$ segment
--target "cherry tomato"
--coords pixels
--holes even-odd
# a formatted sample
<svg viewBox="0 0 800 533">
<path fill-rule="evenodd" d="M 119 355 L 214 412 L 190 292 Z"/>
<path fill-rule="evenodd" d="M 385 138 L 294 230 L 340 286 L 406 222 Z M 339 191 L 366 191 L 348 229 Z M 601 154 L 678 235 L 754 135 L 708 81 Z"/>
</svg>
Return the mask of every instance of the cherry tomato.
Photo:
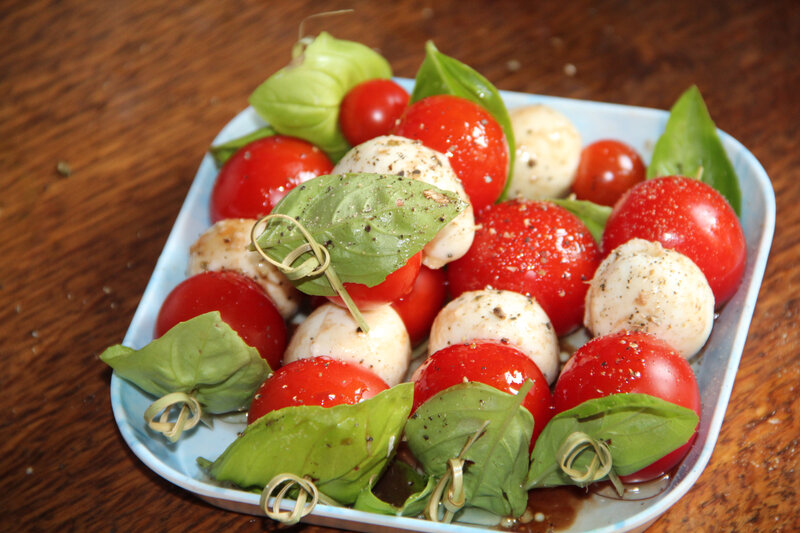
<svg viewBox="0 0 800 533">
<path fill-rule="evenodd" d="M 411 290 L 407 295 L 395 300 L 391 304 L 403 320 L 410 338 L 412 346 L 417 344 L 427 337 L 434 319 L 444 304 L 446 296 L 446 275 L 442 269 L 432 269 L 422 266 Z"/>
<path fill-rule="evenodd" d="M 343 283 L 344 287 L 359 309 L 370 309 L 393 301 L 406 295 L 411 291 L 421 267 L 421 252 L 411 257 L 405 265 L 387 276 L 385 280 L 376 286 L 370 287 L 366 285 L 357 283 Z M 329 296 L 329 300 L 337 305 L 344 306 L 343 300 L 338 296 Z"/>
<path fill-rule="evenodd" d="M 339 121 L 341 130 L 348 143 L 355 146 L 373 138 L 390 133 L 408 104 L 409 94 L 399 85 L 390 79 L 372 79 L 358 84 L 345 95 L 340 107 Z"/>
<path fill-rule="evenodd" d="M 743 277 L 746 261 L 746 242 L 738 217 L 723 196 L 710 186 L 695 179 L 677 176 L 670 176 L 645 181 L 633 187 L 616 204 L 606 224 L 602 240 L 602 251 L 606 255 L 619 245 L 633 238 L 660 242 L 666 248 L 673 249 L 689 257 L 705 275 L 714 294 L 716 307 L 720 307 L 733 296 Z"/>
<path fill-rule="evenodd" d="M 466 291 L 483 289 L 487 287 L 513 291 L 534 297 L 548 315 L 557 335 L 562 336 L 577 328 L 582 322 L 585 296 L 591 279 L 600 261 L 600 252 L 591 234 L 579 219 L 564 209 L 551 203 L 522 200 L 512 200 L 490 206 L 476 218 L 477 228 L 472 246 L 464 257 L 448 265 L 448 281 L 452 296 L 456 297 Z"/>
<path fill-rule="evenodd" d="M 572 185 L 572 189 L 578 199 L 590 201 L 600 205 L 613 206 L 622 194 L 634 185 L 645 180 L 645 166 L 639 154 L 631 147 L 619 141 L 613 140 L 600 140 L 588 145 L 582 150 L 575 180 Z"/>
<path fill-rule="evenodd" d="M 210 215 L 213 223 L 225 218 L 259 218 L 271 212 L 276 203 L 290 190 L 300 183 L 332 171 L 333 165 L 326 154 L 313 145 L 303 140 L 291 137 L 277 135 L 256 140 L 246 145 L 233 154 L 220 170 L 212 191 L 210 205 Z"/>
<path fill-rule="evenodd" d="M 509 148 L 502 128 L 489 112 L 479 105 L 466 99 L 450 95 L 437 95 L 421 99 L 407 108 L 395 130 L 397 135 L 420 140 L 424 145 L 447 155 L 454 171 L 461 181 L 476 213 L 497 200 L 505 187 L 509 162 Z"/>
<path fill-rule="evenodd" d="M 522 404 L 530 411 L 534 418 L 534 428 L 531 447 L 542 430 L 553 415 L 552 398 L 548 383 L 534 362 L 520 351 L 508 345 L 487 341 L 478 341 L 467 344 L 459 344 L 451 345 L 434 353 L 417 369 L 412 379 L 414 383 L 414 411 L 432 396 L 443 390 L 466 381 L 483 383 L 510 394 L 516 394 L 526 380 L 530 379 L 534 384 Z"/>
<path fill-rule="evenodd" d="M 625 331 L 594 338 L 579 348 L 566 364 L 556 383 L 553 397 L 556 414 L 572 408 L 588 400 L 618 393 L 639 393 L 648 394 L 693 410 L 700 416 L 700 394 L 694 373 L 685 359 L 666 343 L 649 334 Z M 625 482 L 637 482 L 651 480 L 670 470 L 679 463 L 690 449 L 696 437 L 696 432 L 688 443 L 639 471 L 621 478 Z"/>
<path fill-rule="evenodd" d="M 374 373 L 359 365 L 324 356 L 295 360 L 283 366 L 264 382 L 255 395 L 248 413 L 249 424 L 271 411 L 290 406 L 305 405 L 314 405 L 324 407 L 331 407 L 342 404 L 355 404 L 372 397 L 384 390 L 388 389 L 388 385 Z"/>
<path fill-rule="evenodd" d="M 202 272 L 186 279 L 175 287 L 167 296 L 160 309 L 155 326 L 155 336 L 159 337 L 178 323 L 211 311 L 219 311 L 222 320 L 238 333 L 247 344 L 256 348 L 273 369 L 279 367 L 286 342 L 286 329 L 285 322 L 264 290 L 251 279 L 237 272 L 224 270 Z"/>
</svg>

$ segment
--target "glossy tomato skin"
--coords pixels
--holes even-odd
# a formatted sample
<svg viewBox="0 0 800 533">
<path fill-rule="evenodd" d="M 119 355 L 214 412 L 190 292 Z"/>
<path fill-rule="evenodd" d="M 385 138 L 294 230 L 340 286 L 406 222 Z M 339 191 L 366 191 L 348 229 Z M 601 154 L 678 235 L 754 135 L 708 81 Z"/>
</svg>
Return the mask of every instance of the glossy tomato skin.
<svg viewBox="0 0 800 533">
<path fill-rule="evenodd" d="M 534 297 L 548 315 L 557 335 L 562 336 L 576 329 L 582 322 L 585 296 L 591 279 L 600 261 L 599 249 L 591 234 L 581 221 L 566 210 L 552 203 L 521 200 L 510 200 L 489 207 L 476 218 L 477 228 L 472 246 L 465 256 L 448 266 L 448 281 L 451 294 L 454 298 L 464 292 L 489 288 L 509 290 Z"/>
<path fill-rule="evenodd" d="M 355 146 L 376 137 L 389 134 L 407 106 L 409 101 L 409 94 L 397 83 L 388 79 L 372 79 L 358 84 L 345 95 L 340 107 L 339 122 L 343 135 L 350 145 Z"/>
<path fill-rule="evenodd" d="M 602 240 L 602 250 L 605 256 L 619 245 L 635 237 L 659 242 L 666 248 L 674 249 L 688 257 L 698 266 L 705 276 L 714 294 L 717 310 L 732 297 L 742 280 L 746 263 L 746 244 L 742 227 L 736 214 L 722 195 L 710 186 L 696 179 L 677 176 L 671 176 L 647 180 L 635 186 L 623 195 L 614 208 L 606 224 Z"/>
<path fill-rule="evenodd" d="M 276 203 L 293 188 L 299 184 L 317 176 L 330 173 L 334 167 L 327 155 L 315 146 L 303 140 L 286 136 L 276 135 L 253 141 L 235 152 L 222 167 L 219 172 L 212 191 L 210 205 L 210 216 L 213 223 L 226 218 L 259 218 L 271 212 Z"/>
<path fill-rule="evenodd" d="M 553 399 L 556 413 L 570 409 L 588 400 L 618 393 L 639 393 L 648 394 L 693 410 L 700 416 L 701 403 L 699 390 L 694 373 L 686 360 L 666 343 L 647 333 L 625 331 L 594 338 L 579 348 L 565 366 L 555 385 Z M 657 461 L 637 472 L 621 478 L 624 482 L 640 482 L 654 479 L 669 471 L 679 463 L 688 452 L 696 438 L 696 432 L 687 443 Z"/>
<path fill-rule="evenodd" d="M 343 283 L 344 287 L 359 309 L 369 309 L 386 304 L 405 296 L 411 291 L 421 267 L 421 252 L 411 257 L 405 265 L 387 276 L 385 280 L 376 286 L 370 287 L 366 285 L 357 283 Z M 345 305 L 340 296 L 331 296 L 327 297 L 331 302 L 341 306 Z"/>
<path fill-rule="evenodd" d="M 645 166 L 639 154 L 629 145 L 613 139 L 603 139 L 590 144 L 583 148 L 572 189 L 578 199 L 590 201 L 600 205 L 613 206 L 623 193 L 636 184 L 645 180 Z"/>
<path fill-rule="evenodd" d="M 255 395 L 248 413 L 249 424 L 271 411 L 291 406 L 304 405 L 313 405 L 327 408 L 342 404 L 355 404 L 372 397 L 389 387 L 382 379 L 364 367 L 325 356 L 320 356 L 294 361 L 283 366 L 264 382 Z"/>
<path fill-rule="evenodd" d="M 394 133 L 408 138 L 420 140 L 425 146 L 447 155 L 454 171 L 461 181 L 476 213 L 497 200 L 504 189 L 507 177 L 509 161 L 509 148 L 502 127 L 484 108 L 466 99 L 450 95 L 436 95 L 421 99 L 408 107 L 397 126 Z"/>
<path fill-rule="evenodd" d="M 422 265 L 411 291 L 406 295 L 395 300 L 391 304 L 398 313 L 406 326 L 412 346 L 417 345 L 428 336 L 432 324 L 436 316 L 443 306 L 445 302 L 447 290 L 446 285 L 446 275 L 442 269 L 431 269 Z"/>
<path fill-rule="evenodd" d="M 434 395 L 443 390 L 466 381 L 483 383 L 510 394 L 516 394 L 528 378 L 533 382 L 533 386 L 522 403 L 534 416 L 534 428 L 531 444 L 531 450 L 534 442 L 554 413 L 551 393 L 547 381 L 531 359 L 512 346 L 490 341 L 476 341 L 471 343 L 451 345 L 432 354 L 428 358 L 416 371 L 412 379 L 414 383 L 414 399 L 412 412 Z"/>
<path fill-rule="evenodd" d="M 238 333 L 247 344 L 256 348 L 273 370 L 279 366 L 286 343 L 286 329 L 285 322 L 264 290 L 251 279 L 237 272 L 224 270 L 203 272 L 190 277 L 179 284 L 168 294 L 161 307 L 155 323 L 155 336 L 159 337 L 178 323 L 211 311 L 219 311 L 222 320 Z"/>
</svg>

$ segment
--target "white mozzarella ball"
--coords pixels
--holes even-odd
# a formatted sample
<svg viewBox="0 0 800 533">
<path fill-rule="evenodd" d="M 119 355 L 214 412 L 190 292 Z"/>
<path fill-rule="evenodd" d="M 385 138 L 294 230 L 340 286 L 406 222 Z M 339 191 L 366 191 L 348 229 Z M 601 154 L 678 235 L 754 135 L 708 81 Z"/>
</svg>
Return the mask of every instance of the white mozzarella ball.
<svg viewBox="0 0 800 533">
<path fill-rule="evenodd" d="M 510 117 L 516 145 L 515 161 L 507 196 L 511 198 L 518 197 L 534 200 L 565 197 L 569 192 L 574 181 L 582 149 L 582 142 L 579 132 L 567 117 L 550 107 L 540 104 L 536 104 L 510 110 Z"/>
<path fill-rule="evenodd" d="M 234 270 L 252 279 L 264 289 L 284 319 L 288 319 L 295 315 L 301 302 L 301 294 L 278 269 L 263 259 L 258 253 L 249 250 L 251 229 L 257 220 L 252 219 L 236 218 L 220 220 L 202 234 L 190 248 L 188 275 L 194 275 L 205 271 Z"/>
<path fill-rule="evenodd" d="M 430 355 L 450 345 L 482 340 L 501 342 L 511 345 L 529 357 L 537 366 L 549 383 L 553 383 L 558 375 L 559 365 L 559 346 L 557 337 L 548 317 L 535 299 L 512 291 L 487 289 L 466 292 L 450 302 L 439 312 L 432 326 L 429 339 L 428 351 Z"/>
<path fill-rule="evenodd" d="M 388 305 L 361 312 L 370 329 L 366 334 L 358 325 L 347 309 L 330 303 L 326 303 L 317 308 L 298 327 L 292 337 L 284 354 L 283 365 L 296 360 L 323 355 L 364 366 L 382 378 L 391 387 L 404 380 L 411 358 L 411 347 L 409 338 L 402 319 L 392 307 Z"/>
<path fill-rule="evenodd" d="M 352 172 L 397 175 L 415 179 L 447 191 L 453 192 L 470 205 L 440 230 L 434 238 L 423 250 L 423 264 L 430 268 L 437 269 L 463 256 L 471 245 L 474 237 L 475 225 L 473 210 L 460 179 L 456 176 L 446 156 L 425 146 L 419 141 L 397 136 L 379 136 L 353 148 L 337 163 L 333 170 L 332 174 L 354 173 Z"/>
<path fill-rule="evenodd" d="M 714 296 L 704 275 L 694 262 L 679 252 L 662 247 L 660 243 L 637 239 L 633 239 L 615 248 L 602 262 L 596 272 L 586 296 L 584 324 L 596 336 L 614 333 L 621 330 L 644 331 L 662 339 L 687 358 L 697 353 L 709 338 L 714 318 Z"/>
</svg>

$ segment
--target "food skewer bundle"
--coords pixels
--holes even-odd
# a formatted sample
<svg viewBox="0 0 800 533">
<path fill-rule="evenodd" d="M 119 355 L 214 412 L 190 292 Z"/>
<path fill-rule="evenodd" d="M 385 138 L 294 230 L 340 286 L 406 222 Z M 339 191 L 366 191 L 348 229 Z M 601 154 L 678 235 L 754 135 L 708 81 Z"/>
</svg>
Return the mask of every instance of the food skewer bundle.
<svg viewBox="0 0 800 533">
<path fill-rule="evenodd" d="M 525 522 L 529 492 L 546 487 L 610 482 L 622 498 L 628 485 L 658 478 L 676 467 L 694 443 L 700 416 L 700 393 L 689 361 L 703 349 L 718 311 L 735 293 L 745 269 L 745 242 L 737 214 L 741 201 L 737 180 L 697 88 L 691 88 L 679 98 L 648 165 L 623 141 L 610 139 L 582 146 L 579 133 L 566 117 L 543 104 L 509 109 L 489 80 L 428 42 L 411 94 L 391 79 L 390 64 L 369 47 L 323 34 L 300 42 L 290 63 L 256 88 L 249 102 L 265 122 L 258 130 L 210 149 L 219 167 L 209 207 L 210 226 L 191 247 L 187 279 L 172 290 L 161 307 L 152 343 L 139 350 L 114 345 L 101 356 L 118 374 L 156 399 L 146 415 L 150 427 L 175 442 L 201 420 L 211 424 L 218 413 L 247 412 L 247 426 L 219 457 L 197 457 L 202 470 L 216 482 L 262 492 L 262 510 L 277 520 L 296 523 L 319 502 L 376 512 L 452 522 L 470 508 Z M 377 488 L 388 472 L 405 480 L 406 491 L 388 496 Z M 565 355 L 565 339 L 585 335 L 591 339 Z M 296 500 L 292 512 L 281 509 L 284 499 Z"/>
</svg>

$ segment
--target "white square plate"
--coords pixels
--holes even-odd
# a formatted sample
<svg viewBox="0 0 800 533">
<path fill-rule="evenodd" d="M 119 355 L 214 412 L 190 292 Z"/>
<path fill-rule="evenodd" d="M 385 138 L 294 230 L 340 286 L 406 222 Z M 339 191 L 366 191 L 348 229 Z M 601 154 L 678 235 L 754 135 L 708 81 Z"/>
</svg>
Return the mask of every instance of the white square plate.
<svg viewBox="0 0 800 533">
<path fill-rule="evenodd" d="M 668 489 L 653 498 L 637 501 L 614 501 L 595 495 L 584 501 L 573 524 L 564 532 L 622 532 L 643 530 L 688 491 L 703 471 L 713 451 L 726 410 L 765 268 L 775 224 L 775 199 L 769 178 L 755 157 L 730 135 L 720 132 L 723 144 L 739 177 L 743 201 L 741 219 L 747 243 L 748 262 L 743 282 L 733 299 L 722 309 L 703 353 L 693 361 L 702 397 L 702 413 L 697 442 L 674 476 Z M 146 428 L 142 414 L 154 399 L 114 375 L 111 381 L 111 402 L 116 422 L 126 442 L 143 463 L 164 478 L 218 507 L 239 512 L 260 515 L 259 495 L 218 486 L 201 472 L 195 460 L 200 456 L 213 460 L 218 457 L 244 427 L 244 417 L 215 420 L 213 429 L 201 425 L 184 435 L 178 443 L 170 444 Z M 137 349 L 151 341 L 155 320 L 161 303 L 172 288 L 185 278 L 189 247 L 210 224 L 208 212 L 209 198 L 217 172 L 211 156 L 206 153 L 122 344 Z M 648 162 L 656 140 L 663 131 L 669 114 L 665 111 L 636 107 L 510 92 L 501 92 L 509 109 L 533 103 L 543 103 L 565 114 L 580 131 L 584 145 L 602 138 L 615 138 L 631 144 Z M 320 504 L 304 521 L 326 526 L 363 531 L 410 530 L 443 533 L 475 530 L 475 524 L 439 524 L 419 519 L 379 515 Z M 239 137 L 265 124 L 249 107 L 226 125 L 215 140 L 215 144 Z M 397 80 L 410 91 L 414 80 Z"/>
</svg>

